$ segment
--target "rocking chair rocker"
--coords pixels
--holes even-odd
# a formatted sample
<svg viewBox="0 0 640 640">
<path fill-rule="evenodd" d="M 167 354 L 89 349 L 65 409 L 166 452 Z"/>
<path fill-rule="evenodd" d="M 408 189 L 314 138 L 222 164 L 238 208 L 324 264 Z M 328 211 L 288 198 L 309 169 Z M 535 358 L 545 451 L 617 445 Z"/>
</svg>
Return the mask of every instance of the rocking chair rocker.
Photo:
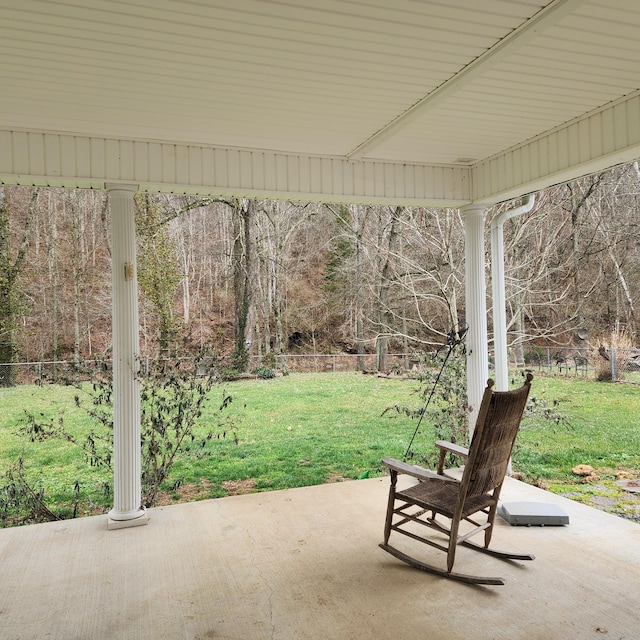
<svg viewBox="0 0 640 640">
<path fill-rule="evenodd" d="M 493 391 L 494 380 L 489 380 L 483 396 L 471 444 L 469 449 L 443 441 L 437 441 L 436 445 L 440 450 L 438 473 L 389 458 L 382 459 L 382 463 L 390 469 L 391 481 L 383 542 L 379 546 L 399 559 L 419 569 L 445 577 L 473 584 L 501 585 L 506 583 L 505 578 L 475 576 L 453 572 L 456 548 L 460 544 L 499 558 L 514 560 L 534 560 L 534 555 L 503 552 L 489 548 L 500 494 L 515 440 L 526 404 L 533 375 L 529 373 L 523 386 L 516 390 L 504 392 Z M 447 553 L 446 569 L 425 563 L 389 545 L 389 538 L 392 530 Z M 466 462 L 460 481 L 444 474 L 444 463 L 447 452 L 462 457 Z M 421 535 L 416 531 L 424 531 L 415 525 L 423 525 L 448 537 L 448 543 L 441 544 L 432 538 Z M 406 474 L 418 479 L 418 483 L 406 489 L 397 490 L 398 474 Z M 484 530 L 484 545 L 470 542 L 468 538 Z M 468 521 L 474 528 L 461 535 L 459 528 L 462 521 Z M 438 514 L 451 521 L 448 525 L 435 519 Z M 475 521 L 472 517 L 480 518 L 482 522 Z"/>
</svg>

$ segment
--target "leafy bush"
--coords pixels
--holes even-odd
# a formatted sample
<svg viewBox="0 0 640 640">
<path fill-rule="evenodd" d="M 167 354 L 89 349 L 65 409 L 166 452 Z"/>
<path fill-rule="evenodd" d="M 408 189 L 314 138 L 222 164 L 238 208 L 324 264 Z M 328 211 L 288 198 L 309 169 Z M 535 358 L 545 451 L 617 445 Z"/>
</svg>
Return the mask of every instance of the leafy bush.
<svg viewBox="0 0 640 640">
<path fill-rule="evenodd" d="M 596 380 L 601 381 L 611 381 L 614 377 L 612 367 L 612 350 L 615 350 L 615 376 L 616 380 L 620 380 L 624 379 L 625 371 L 633 353 L 632 348 L 634 345 L 632 337 L 624 330 L 616 329 L 609 334 L 598 337 L 599 348 L 592 356 L 596 363 Z"/>
<path fill-rule="evenodd" d="M 437 466 L 437 455 L 432 440 L 422 442 L 419 437 L 421 433 L 421 423 L 424 419 L 435 431 L 435 440 L 443 440 L 468 447 L 469 421 L 466 370 L 466 358 L 463 348 L 454 348 L 449 355 L 445 350 L 435 353 L 422 355 L 422 370 L 418 378 L 420 383 L 419 394 L 423 405 L 418 408 L 394 406 L 393 409 L 418 421 L 415 434 L 406 451 L 405 458 L 432 467 Z M 570 426 L 568 419 L 559 409 L 559 400 L 546 401 L 532 394 L 525 410 L 525 417 L 564 427 Z M 460 465 L 460 459 L 450 454 L 447 464 Z M 520 386 L 523 382 L 515 377 L 510 381 L 513 387 Z"/>
<path fill-rule="evenodd" d="M 270 351 L 269 353 L 262 357 L 262 367 L 264 367 L 272 369 L 276 369 L 278 365 L 278 361 L 276 353 L 274 351 Z"/>
<path fill-rule="evenodd" d="M 11 526 L 21 524 L 27 524 L 64 519 L 59 509 L 52 509 L 46 504 L 44 488 L 36 481 L 27 480 L 22 455 L 16 464 L 5 473 L 0 490 L 0 521 L 3 526 Z M 76 517 L 77 502 L 71 517 Z M 78 485 L 74 494 L 77 499 Z"/>
<path fill-rule="evenodd" d="M 242 376 L 242 372 L 237 369 L 233 368 L 228 368 L 220 371 L 220 380 L 225 382 L 237 380 Z"/>
<path fill-rule="evenodd" d="M 387 408 L 408 416 L 417 421 L 416 429 L 405 454 L 405 459 L 412 460 L 432 467 L 437 463 L 433 441 L 421 442 L 421 427 L 424 420 L 435 429 L 435 438 L 455 443 L 464 446 L 468 445 L 468 407 L 466 383 L 466 357 L 460 345 L 456 345 L 451 351 L 444 349 L 434 353 L 415 353 L 413 359 L 420 362 L 418 378 L 419 385 L 418 394 L 421 400 L 421 407 L 397 406 Z"/>
<path fill-rule="evenodd" d="M 214 373 L 214 359 L 201 355 L 191 361 L 194 369 L 186 368 L 179 359 L 165 359 L 157 361 L 140 377 L 141 399 L 142 500 L 146 507 L 153 506 L 164 483 L 169 479 L 172 468 L 179 454 L 192 453 L 206 449 L 213 440 L 230 437 L 237 443 L 237 430 L 234 419 L 227 413 L 233 398 L 223 391 L 215 426 L 204 437 L 196 438 L 194 428 L 202 413 L 203 404 L 218 381 Z M 79 390 L 74 399 L 77 406 L 85 410 L 90 419 L 91 428 L 80 437 L 67 429 L 62 416 L 45 422 L 28 412 L 20 433 L 34 443 L 52 439 L 64 441 L 80 448 L 84 453 L 87 464 L 112 470 L 113 432 L 112 399 L 113 395 L 111 366 L 105 361 L 99 361 L 97 370 L 92 371 L 92 385 L 74 385 Z M 44 490 L 26 476 L 22 459 L 5 474 L 4 483 L 0 485 L 0 516 L 4 524 L 9 520 L 29 522 L 75 517 L 77 510 L 77 503 L 72 514 L 55 513 L 47 508 Z M 112 490 L 110 486 L 105 492 L 110 495 Z M 73 494 L 80 493 L 77 486 Z"/>
<path fill-rule="evenodd" d="M 273 369 L 263 366 L 256 368 L 253 372 L 256 376 L 262 379 L 271 379 L 275 377 L 275 372 Z"/>
</svg>

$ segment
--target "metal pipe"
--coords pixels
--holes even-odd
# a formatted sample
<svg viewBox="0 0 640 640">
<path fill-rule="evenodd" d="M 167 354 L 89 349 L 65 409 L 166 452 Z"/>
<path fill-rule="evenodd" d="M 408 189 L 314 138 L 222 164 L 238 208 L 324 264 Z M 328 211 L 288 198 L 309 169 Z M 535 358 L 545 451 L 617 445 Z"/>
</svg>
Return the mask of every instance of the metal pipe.
<svg viewBox="0 0 640 640">
<path fill-rule="evenodd" d="M 507 340 L 506 307 L 504 263 L 504 249 L 503 226 L 505 221 L 531 211 L 535 203 L 535 194 L 529 194 L 523 204 L 503 212 L 494 217 L 491 223 L 491 258 L 493 317 L 496 390 L 501 391 L 508 391 L 508 363 Z"/>
</svg>

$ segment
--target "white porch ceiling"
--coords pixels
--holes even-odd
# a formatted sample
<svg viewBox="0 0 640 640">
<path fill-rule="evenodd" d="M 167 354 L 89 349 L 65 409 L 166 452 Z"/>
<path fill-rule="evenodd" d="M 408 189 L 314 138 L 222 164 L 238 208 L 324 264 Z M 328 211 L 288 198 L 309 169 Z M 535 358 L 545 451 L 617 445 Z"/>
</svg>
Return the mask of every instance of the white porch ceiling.
<svg viewBox="0 0 640 640">
<path fill-rule="evenodd" d="M 293 0 L 253 0 L 0 0 L 0 179 L 6 182 L 98 187 L 106 181 L 135 182 L 148 189 L 338 200 L 379 201 L 458 206 L 472 201 L 505 199 L 640 156 L 640 5 L 637 0 Z"/>
</svg>

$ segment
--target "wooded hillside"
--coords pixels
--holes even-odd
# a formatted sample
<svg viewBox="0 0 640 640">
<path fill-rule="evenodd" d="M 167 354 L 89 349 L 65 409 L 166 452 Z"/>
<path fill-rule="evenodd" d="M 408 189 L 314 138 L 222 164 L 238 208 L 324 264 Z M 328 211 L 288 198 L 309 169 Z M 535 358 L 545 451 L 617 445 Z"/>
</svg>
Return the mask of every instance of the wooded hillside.
<svg viewBox="0 0 640 640">
<path fill-rule="evenodd" d="M 239 369 L 249 354 L 323 352 L 378 353 L 383 370 L 387 351 L 407 352 L 441 342 L 454 323 L 464 324 L 464 232 L 462 215 L 456 210 L 349 205 L 343 206 L 248 200 L 222 200 L 142 193 L 137 198 L 142 353 L 151 356 L 174 349 L 181 336 L 188 334 L 194 347 L 206 344 L 235 357 Z M 636 162 L 541 193 L 532 212 L 504 224 L 509 343 L 576 344 L 578 329 L 586 330 L 590 339 L 624 329 L 637 343 L 636 296 L 640 288 L 640 173 Z M 0 187 L 0 362 L 84 358 L 108 349 L 111 335 L 111 301 L 108 203 L 104 192 Z M 489 210 L 487 220 L 514 203 L 510 202 Z M 487 234 L 487 274 L 490 287 L 490 246 Z"/>
</svg>

